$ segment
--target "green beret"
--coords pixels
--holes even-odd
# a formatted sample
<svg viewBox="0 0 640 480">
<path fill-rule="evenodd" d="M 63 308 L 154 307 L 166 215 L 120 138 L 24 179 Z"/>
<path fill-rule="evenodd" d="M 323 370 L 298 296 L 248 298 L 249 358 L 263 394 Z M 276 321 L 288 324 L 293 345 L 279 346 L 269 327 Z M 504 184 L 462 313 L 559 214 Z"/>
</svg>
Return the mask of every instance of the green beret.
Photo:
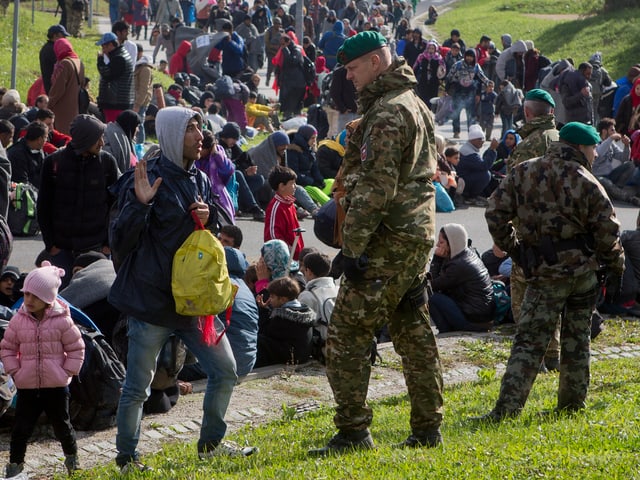
<svg viewBox="0 0 640 480">
<path fill-rule="evenodd" d="M 337 59 L 340 64 L 345 65 L 354 60 L 362 56 L 386 45 L 387 45 L 387 40 L 381 33 L 374 31 L 364 31 L 347 39 L 339 49 L 337 53 Z"/>
<path fill-rule="evenodd" d="M 555 108 L 555 103 L 553 99 L 550 94 L 546 91 L 541 89 L 532 89 L 527 92 L 525 96 L 525 100 L 530 100 L 541 101 L 545 102 L 549 104 Z"/>
<path fill-rule="evenodd" d="M 569 122 L 562 127 L 559 133 L 560 138 L 571 144 L 578 145 L 595 145 L 600 143 L 601 139 L 598 133 L 594 127 L 580 122 Z"/>
</svg>

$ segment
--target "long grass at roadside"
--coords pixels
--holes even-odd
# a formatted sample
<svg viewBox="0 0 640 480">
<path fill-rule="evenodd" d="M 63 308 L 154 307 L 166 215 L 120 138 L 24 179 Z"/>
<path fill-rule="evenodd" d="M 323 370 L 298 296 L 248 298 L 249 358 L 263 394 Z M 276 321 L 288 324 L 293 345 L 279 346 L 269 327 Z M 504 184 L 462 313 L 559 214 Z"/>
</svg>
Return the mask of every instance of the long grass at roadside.
<svg viewBox="0 0 640 480">
<path fill-rule="evenodd" d="M 540 415 L 554 407 L 558 381 L 558 375 L 540 375 L 537 380 L 523 415 L 502 425 L 477 427 L 469 422 L 468 417 L 488 412 L 498 395 L 499 380 L 463 385 L 445 390 L 446 411 L 444 425 L 445 447 L 436 449 L 396 450 L 391 445 L 404 439 L 408 432 L 408 404 L 405 396 L 395 397 L 373 404 L 375 416 L 372 432 L 378 446 L 376 451 L 360 452 L 322 459 L 308 458 L 307 449 L 324 444 L 333 432 L 332 410 L 326 409 L 292 420 L 288 417 L 253 429 L 248 428 L 231 436 L 235 441 L 260 446 L 260 453 L 247 459 L 219 459 L 204 461 L 197 460 L 195 444 L 168 444 L 160 454 L 144 458 L 156 471 L 133 475 L 128 478 L 231 479 L 378 479 L 471 478 L 475 479 L 518 478 L 637 478 L 640 461 L 640 372 L 637 359 L 620 359 L 595 362 L 592 368 L 592 383 L 588 399 L 589 409 L 572 416 Z M 76 478 L 109 479 L 116 475 L 115 465 L 111 465 L 80 473 Z"/>
</svg>

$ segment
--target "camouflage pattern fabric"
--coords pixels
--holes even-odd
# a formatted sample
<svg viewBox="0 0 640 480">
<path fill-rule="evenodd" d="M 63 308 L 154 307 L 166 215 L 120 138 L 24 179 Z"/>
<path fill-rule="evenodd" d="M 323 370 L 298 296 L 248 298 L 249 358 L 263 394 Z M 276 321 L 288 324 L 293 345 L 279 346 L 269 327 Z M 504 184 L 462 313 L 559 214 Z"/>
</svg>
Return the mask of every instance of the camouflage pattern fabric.
<svg viewBox="0 0 640 480">
<path fill-rule="evenodd" d="M 555 118 L 553 114 L 538 116 L 524 124 L 517 132 L 522 137 L 522 141 L 518 144 L 509 157 L 507 161 L 507 172 L 516 165 L 527 160 L 544 155 L 552 141 L 559 141 L 559 133 L 555 126 Z"/>
<path fill-rule="evenodd" d="M 496 407 L 497 413 L 516 413 L 523 407 L 560 314 L 565 311 L 562 322 L 559 408 L 582 407 L 588 385 L 590 320 L 596 297 L 596 273 L 601 263 L 614 275 L 622 275 L 624 268 L 624 254 L 619 237 L 620 229 L 613 207 L 603 188 L 591 173 L 591 167 L 582 153 L 572 147 L 561 142 L 553 142 L 545 155 L 516 165 L 507 175 L 490 198 L 485 215 L 490 232 L 496 244 L 515 258 L 518 254 L 518 241 L 526 247 L 539 247 L 542 236 L 550 236 L 554 242 L 572 240 L 582 235 L 592 235 L 594 255 L 589 255 L 578 247 L 557 251 L 557 262 L 550 264 L 543 258 L 539 258 L 539 264 L 531 267 L 531 275 L 527 281 L 518 324 L 518 329 Z M 516 238 L 514 224 L 518 225 Z"/>
<path fill-rule="evenodd" d="M 507 170 L 510 171 L 512 167 L 524 161 L 544 155 L 552 141 L 558 141 L 559 133 L 555 127 L 555 118 L 553 114 L 533 118 L 519 129 L 518 133 L 523 139 L 516 147 L 507 161 Z M 514 261 L 510 283 L 513 319 L 517 323 L 520 316 L 520 309 L 526 287 L 524 272 Z M 560 318 L 558 324 L 548 348 L 547 358 L 558 359 L 560 352 Z"/>
<path fill-rule="evenodd" d="M 71 36 L 78 38 L 83 36 L 82 32 L 82 28 L 84 19 L 85 11 L 77 10 L 72 7 L 74 0 L 65 0 L 65 6 L 67 14 L 67 22 L 66 27 Z"/>
<path fill-rule="evenodd" d="M 400 59 L 359 93 L 359 105 L 362 118 L 350 136 L 342 168 L 345 196 L 339 201 L 346 211 L 343 229 L 343 253 L 351 258 L 366 254 L 370 262 L 362 282 L 353 282 L 343 278 L 329 328 L 327 344 L 327 374 L 337 405 L 334 421 L 339 429 L 365 429 L 372 422 L 372 411 L 365 403 L 371 368 L 369 354 L 375 331 L 387 322 L 396 350 L 402 357 L 405 378 L 411 403 L 411 426 L 414 431 L 424 431 L 439 427 L 442 420 L 442 373 L 437 347 L 425 305 L 418 307 L 403 299 L 408 290 L 421 284 L 435 236 L 435 191 L 431 180 L 436 168 L 434 125 L 432 114 L 414 92 L 416 80 L 410 67 Z"/>
</svg>

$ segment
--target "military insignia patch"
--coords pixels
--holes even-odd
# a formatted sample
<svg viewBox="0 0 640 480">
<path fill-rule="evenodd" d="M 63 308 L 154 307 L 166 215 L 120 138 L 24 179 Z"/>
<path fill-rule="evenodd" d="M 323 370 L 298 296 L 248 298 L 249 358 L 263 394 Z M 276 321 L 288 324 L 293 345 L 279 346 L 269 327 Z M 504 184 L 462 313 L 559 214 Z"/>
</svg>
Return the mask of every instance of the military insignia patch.
<svg viewBox="0 0 640 480">
<path fill-rule="evenodd" d="M 361 148 L 361 162 L 363 162 L 366 160 L 367 154 L 367 145 L 368 144 L 364 143 Z"/>
</svg>

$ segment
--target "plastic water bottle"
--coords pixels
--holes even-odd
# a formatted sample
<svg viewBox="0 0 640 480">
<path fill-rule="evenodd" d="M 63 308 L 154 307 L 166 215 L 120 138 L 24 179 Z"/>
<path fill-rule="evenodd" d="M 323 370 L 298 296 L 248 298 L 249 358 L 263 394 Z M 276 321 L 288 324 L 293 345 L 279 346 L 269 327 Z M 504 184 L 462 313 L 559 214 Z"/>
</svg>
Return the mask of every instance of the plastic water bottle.
<svg viewBox="0 0 640 480">
<path fill-rule="evenodd" d="M 143 156 L 144 156 L 145 152 L 144 144 L 135 144 L 135 153 L 138 160 L 138 161 L 142 160 Z"/>
</svg>

